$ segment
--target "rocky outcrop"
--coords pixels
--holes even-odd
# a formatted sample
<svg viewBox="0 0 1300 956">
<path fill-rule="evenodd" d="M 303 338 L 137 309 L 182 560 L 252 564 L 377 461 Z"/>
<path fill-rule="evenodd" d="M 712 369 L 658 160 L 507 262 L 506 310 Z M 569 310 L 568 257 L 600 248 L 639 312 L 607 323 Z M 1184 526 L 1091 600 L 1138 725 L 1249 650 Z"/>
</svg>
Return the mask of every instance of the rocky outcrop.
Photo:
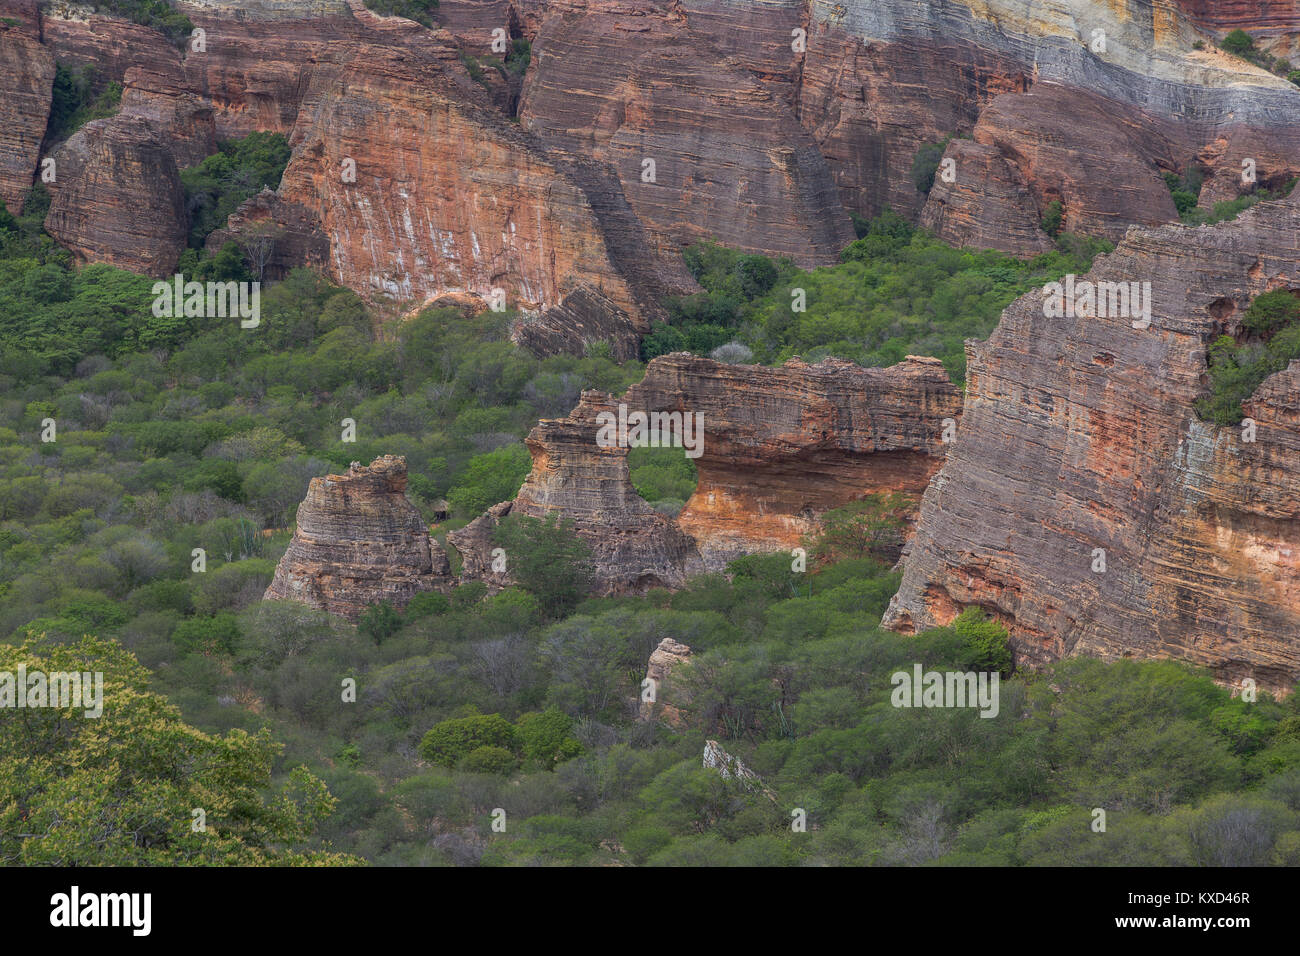
<svg viewBox="0 0 1300 956">
<path fill-rule="evenodd" d="M 188 227 L 181 181 L 169 138 L 160 127 L 142 118 L 121 116 L 88 122 L 54 153 L 58 178 L 48 186 L 52 202 L 44 224 L 47 232 L 73 252 L 79 262 L 102 262 L 154 277 L 171 274 L 185 246 Z"/>
<path fill-rule="evenodd" d="M 1176 4 L 1198 23 L 1205 27 L 1225 34 L 1234 29 L 1242 29 L 1257 39 L 1280 36 L 1284 37 L 1300 35 L 1300 0 L 1173 0 Z"/>
<path fill-rule="evenodd" d="M 432 539 L 417 509 L 406 498 L 407 471 L 405 457 L 383 456 L 364 467 L 354 462 L 346 474 L 312 479 L 306 497 L 298 510 L 294 535 L 264 596 L 268 600 L 294 600 L 355 622 L 367 608 L 386 600 L 400 610 L 419 592 L 446 588 L 450 583 L 450 564 L 440 546 Z"/>
<path fill-rule="evenodd" d="M 270 189 L 265 190 L 243 203 L 229 218 L 227 226 L 213 231 L 206 241 L 206 248 L 214 253 L 228 243 L 264 231 L 272 239 L 263 279 L 282 279 L 293 267 L 304 266 L 328 272 L 329 243 L 313 211 L 300 204 L 285 199 Z"/>
<path fill-rule="evenodd" d="M 638 719 L 644 722 L 656 717 L 673 728 L 681 728 L 685 724 L 681 709 L 685 702 L 685 696 L 678 685 L 669 683 L 669 678 L 676 672 L 680 678 L 680 668 L 689 662 L 691 654 L 690 647 L 671 638 L 664 638 L 651 654 L 648 660 L 646 679 L 654 689 L 653 700 L 647 700 L 644 683 L 639 704 Z"/>
<path fill-rule="evenodd" d="M 907 633 L 948 623 L 966 606 L 985 608 L 1008 626 L 1018 662 L 1035 666 L 1075 652 L 1114 657 L 1176 657 L 1211 668 L 1220 680 L 1237 683 L 1248 676 L 1265 688 L 1288 689 L 1300 675 L 1300 363 L 1269 378 L 1244 407 L 1257 426 L 1254 442 L 1243 429 L 1214 427 L 1198 419 L 1193 404 L 1207 389 L 1207 344 L 1221 334 L 1238 334 L 1241 315 L 1253 296 L 1277 288 L 1300 289 L 1300 202 L 1261 203 L 1232 222 L 1200 228 L 1173 226 L 1131 231 L 1115 253 L 1097 261 L 1088 281 L 1150 282 L 1151 324 L 1112 314 L 1046 318 L 1043 292 L 1030 293 L 1012 304 L 987 342 L 969 344 L 966 404 L 953 450 L 923 499 L 918 529 L 906 555 L 903 582 L 886 615 L 887 625 Z"/>
<path fill-rule="evenodd" d="M 616 404 L 606 393 L 585 390 L 578 406 L 567 418 L 541 421 L 530 433 L 526 442 L 534 463 L 509 512 L 539 518 L 554 514 L 573 522 L 574 529 L 591 547 L 596 590 L 601 593 L 640 592 L 654 587 L 676 588 L 703 569 L 691 538 L 637 495 L 629 476 L 626 447 L 601 447 L 597 441 L 599 415 L 604 412 L 617 413 Z"/>
<path fill-rule="evenodd" d="M 280 195 L 314 213 L 330 243 L 330 270 L 336 280 L 349 287 L 402 300 L 423 300 L 445 291 L 471 291 L 487 298 L 495 287 L 505 290 L 508 304 L 534 310 L 557 306 L 581 284 L 594 290 L 644 327 L 657 311 L 657 299 L 674 285 L 637 290 L 614 264 L 603 224 L 585 191 L 531 139 L 489 109 L 461 100 L 434 60 L 404 51 L 373 51 L 342 74 L 322 99 L 285 173 Z M 356 164 L 353 179 L 341 174 L 347 163 Z"/>
<path fill-rule="evenodd" d="M 1027 7 L 1012 0 L 855 0 L 839 4 L 812 4 L 809 43 L 798 88 L 800 115 L 827 157 L 846 206 L 869 216 L 888 206 L 909 215 L 919 215 L 925 198 L 912 183 L 910 167 L 919 147 L 955 133 L 970 133 L 1015 165 L 1040 205 L 1061 198 L 1070 229 L 1118 240 L 1127 224 L 1172 221 L 1177 218 L 1157 174 L 1194 164 L 1207 174 L 1206 205 L 1238 194 L 1250 186 L 1241 182 L 1242 159 L 1251 158 L 1273 178 L 1300 173 L 1295 115 L 1300 105 L 1300 89 L 1245 62 L 1213 50 L 1194 51 L 1200 33 L 1194 21 L 1163 0 L 1131 0 L 1117 5 L 1068 0 Z M 967 179 L 969 189 L 989 194 L 984 207 L 995 220 L 1021 221 L 1019 191 L 1008 191 L 1003 167 L 982 161 L 973 170 L 990 176 L 989 185 Z M 994 248 L 1022 252 L 1023 240 L 1018 233 Z M 1013 206 L 1003 213 L 990 210 L 999 193 Z"/>
<path fill-rule="evenodd" d="M 518 324 L 512 334 L 513 341 L 540 356 L 563 354 L 583 355 L 592 344 L 604 342 L 609 344 L 611 357 L 620 363 L 638 358 L 640 341 L 637 325 L 628 314 L 598 292 L 584 285 L 579 285 L 558 305 Z"/>
<path fill-rule="evenodd" d="M 878 491 L 922 492 L 948 450 L 942 439 L 945 421 L 960 417 L 961 397 L 937 359 L 911 357 L 890 368 L 864 368 L 832 358 L 812 366 L 795 359 L 778 368 L 725 364 L 680 353 L 651 361 L 643 381 L 629 389 L 621 401 L 631 410 L 695 413 L 703 423 L 703 452 L 696 459 L 698 488 L 677 519 L 679 527 L 694 539 L 707 569 L 720 571 L 729 561 L 744 554 L 796 547 L 817 526 L 820 513 Z"/>
<path fill-rule="evenodd" d="M 878 491 L 922 492 L 944 457 L 943 430 L 960 416 L 960 395 L 937 360 L 913 357 L 888 369 L 868 369 L 833 359 L 812 366 L 795 359 L 778 368 L 731 365 L 680 353 L 656 358 L 648 365 L 644 379 L 617 399 L 596 391 L 583 392 L 581 404 L 567 418 L 541 421 L 527 438 L 534 465 L 517 497 L 448 538 L 464 557 L 464 576 L 500 585 L 505 579 L 489 577 L 491 531 L 503 515 L 515 512 L 535 517 L 554 514 L 573 521 L 576 532 L 592 546 L 598 590 L 609 593 L 680 587 L 692 574 L 722 570 L 734 557 L 796 547 L 818 527 L 821 513 Z M 599 441 L 604 422 L 630 421 L 635 413 L 676 416 L 676 429 L 689 420 L 697 430 L 673 433 L 693 450 L 699 478 L 696 492 L 675 520 L 654 511 L 632 488 L 627 463 L 627 448 L 612 430 Z"/>
<path fill-rule="evenodd" d="M 1131 223 L 1154 225 L 1178 219 L 1169 189 L 1159 174 L 1152 151 L 1150 129 L 1159 125 L 1135 111 L 1124 117 L 1101 98 L 1056 83 L 1042 82 L 1026 93 L 1000 95 L 983 111 L 973 133 L 975 142 L 986 147 L 984 155 L 1010 158 L 1014 171 L 1006 175 L 1031 184 L 1039 215 L 1053 199 L 1061 202 L 1064 211 L 1063 230 L 1118 240 Z M 1020 189 L 1010 196 L 1004 186 L 999 194 L 985 187 L 985 214 L 1007 219 L 1026 208 Z M 973 164 L 958 164 L 957 176 L 979 176 L 981 170 Z M 994 167 L 993 184 L 996 190 L 1000 167 Z M 1005 240 L 994 245 L 1012 252 Z M 1175 161 L 1171 156 L 1164 161 L 1171 167 Z M 980 238 L 997 238 L 989 232 Z M 1069 135 L 1062 127 L 1069 123 Z M 1095 161 L 1105 155 L 1105 163 Z"/>
<path fill-rule="evenodd" d="M 50 109 L 55 66 L 53 56 L 38 40 L 33 7 L 27 22 L 12 16 L 13 26 L 0 21 L 0 87 L 5 94 L 0 100 L 0 200 L 15 215 L 21 212 L 25 195 L 36 174 Z"/>
</svg>

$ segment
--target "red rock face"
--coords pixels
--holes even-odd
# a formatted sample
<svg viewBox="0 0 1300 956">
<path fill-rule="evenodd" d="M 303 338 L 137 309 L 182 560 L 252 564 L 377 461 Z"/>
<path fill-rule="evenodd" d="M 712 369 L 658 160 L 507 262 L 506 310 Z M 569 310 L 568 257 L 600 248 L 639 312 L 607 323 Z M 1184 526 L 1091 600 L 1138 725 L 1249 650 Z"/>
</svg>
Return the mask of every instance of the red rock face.
<svg viewBox="0 0 1300 956">
<path fill-rule="evenodd" d="M 568 290 L 587 284 L 628 313 L 640 318 L 642 310 L 625 277 L 614 265 L 601 225 L 585 192 L 521 133 L 492 111 L 460 101 L 435 64 L 406 53 L 373 51 L 368 61 L 344 72 L 321 102 L 285 173 L 281 195 L 313 211 L 329 241 L 331 272 L 343 285 L 401 299 L 423 300 L 445 290 L 474 292 L 487 298 L 494 287 L 506 289 L 509 304 L 537 309 L 559 304 Z M 347 182 L 341 173 L 346 159 L 355 162 L 355 182 Z"/>
<path fill-rule="evenodd" d="M 616 409 L 612 399 L 602 392 L 586 391 L 579 406 L 565 419 L 541 420 L 526 440 L 533 459 L 532 469 L 514 502 L 501 505 L 448 539 L 465 558 L 463 576 L 471 579 L 482 575 L 495 585 L 508 581 L 508 554 L 506 575 L 491 578 L 491 534 L 500 518 L 512 513 L 540 519 L 553 514 L 573 522 L 574 530 L 591 546 L 597 593 L 635 593 L 658 587 L 674 588 L 682 586 L 690 575 L 700 573 L 702 567 L 692 539 L 637 495 L 629 478 L 626 447 L 601 447 L 597 442 L 597 416 Z"/>
<path fill-rule="evenodd" d="M 1206 390 L 1206 346 L 1216 335 L 1234 332 L 1251 297 L 1277 287 L 1300 290 L 1300 207 L 1294 201 L 1261 204 L 1231 223 L 1199 228 L 1171 226 L 1131 233 L 1113 254 L 1100 260 L 1088 279 L 1152 283 L 1152 326 L 1139 330 L 1128 317 L 1045 318 L 1042 293 L 1031 293 L 1010 306 L 988 342 L 968 345 L 968 389 L 962 423 L 949 458 L 925 495 L 902 584 L 886 618 L 887 625 L 909 632 L 947 623 L 966 606 L 985 607 L 1009 626 L 1018 661 L 1032 665 L 1083 652 L 1106 657 L 1175 657 L 1211 667 L 1222 681 L 1251 677 L 1266 688 L 1287 689 L 1300 677 L 1300 496 L 1297 364 L 1267 380 L 1246 407 L 1257 424 L 1257 440 L 1245 443 L 1241 429 L 1211 427 L 1197 418 L 1193 402 Z M 1096 571 L 1098 550 L 1105 552 L 1105 572 Z"/>
<path fill-rule="evenodd" d="M 954 245 L 967 248 L 996 248 L 1021 256 L 1031 256 L 1051 250 L 1052 244 L 1040 226 L 1041 216 L 1036 198 L 1016 165 L 1005 157 L 996 146 L 955 138 L 945 151 L 943 161 L 954 164 L 937 177 L 921 214 L 920 225 Z"/>
<path fill-rule="evenodd" d="M 400 610 L 419 592 L 446 588 L 449 584 L 449 566 L 445 553 L 431 537 L 418 511 L 405 497 L 407 477 L 405 458 L 384 455 L 367 466 L 354 465 L 346 474 L 313 479 L 297 514 L 295 533 L 264 596 L 268 600 L 294 600 L 355 621 L 367 608 L 386 600 Z"/>
<path fill-rule="evenodd" d="M 0 100 L 0 199 L 12 214 L 21 213 L 25 194 L 32 184 L 34 172 L 38 168 L 41 145 L 47 126 L 55 68 L 53 57 L 40 43 L 31 21 L 24 22 L 16 17 L 9 17 L 17 22 L 12 26 L 0 22 L 0 87 L 5 94 Z"/>
<path fill-rule="evenodd" d="M 1063 230 L 1119 240 L 1130 223 L 1153 225 L 1178 219 L 1171 194 L 1151 157 L 1149 129 L 1155 124 L 1148 118 L 1118 116 L 1114 105 L 1075 89 L 1044 83 L 1023 94 L 1010 94 L 996 98 L 982 114 L 973 134 L 975 141 L 1010 159 L 1034 190 L 1040 210 L 1053 200 L 1060 200 L 1064 209 Z M 1063 135 L 1065 123 L 1071 127 L 1071 135 Z M 959 163 L 959 179 L 964 171 Z"/>
<path fill-rule="evenodd" d="M 814 366 L 794 360 L 779 368 L 727 365 L 681 353 L 653 359 L 642 382 L 618 399 L 587 391 L 570 417 L 540 422 L 527 439 L 534 466 L 514 503 L 505 503 L 448 539 L 464 556 L 465 577 L 503 586 L 509 578 L 490 574 L 490 535 L 499 519 L 512 511 L 538 517 L 555 513 L 574 522 L 575 530 L 593 547 L 599 589 L 607 593 L 681 586 L 690 575 L 722 568 L 735 557 L 796 547 L 817 527 L 819 514 L 877 491 L 921 492 L 942 461 L 944 422 L 960 416 L 960 397 L 937 359 L 911 359 L 887 369 L 866 369 L 832 359 Z M 656 512 L 637 495 L 628 475 L 626 446 L 603 447 L 598 441 L 602 412 L 618 417 L 620 404 L 628 411 L 698 414 L 703 430 L 697 491 L 674 522 Z"/>
<path fill-rule="evenodd" d="M 1198 22 L 1213 29 L 1225 32 L 1235 29 L 1242 29 L 1251 34 L 1294 34 L 1300 31 L 1300 3 L 1295 0 L 1173 0 L 1177 5 Z"/>
<path fill-rule="evenodd" d="M 58 242 L 71 249 L 79 262 L 102 262 L 154 277 L 171 274 L 185 245 L 188 224 L 177 166 L 168 136 L 157 125 L 121 116 L 90 122 L 75 133 L 55 154 L 57 181 L 49 184 L 51 203 L 44 227 Z"/>
<path fill-rule="evenodd" d="M 957 132 L 969 133 L 983 108 L 997 94 L 1028 89 L 1030 81 L 1028 69 L 1008 56 L 963 42 L 955 36 L 947 46 L 910 38 L 891 43 L 863 42 L 832 25 L 818 24 L 809 29 L 812 36 L 799 87 L 800 117 L 826 155 L 845 206 L 869 218 L 888 208 L 913 219 L 918 215 L 926 197 L 913 186 L 910 167 L 919 148 Z"/>
</svg>

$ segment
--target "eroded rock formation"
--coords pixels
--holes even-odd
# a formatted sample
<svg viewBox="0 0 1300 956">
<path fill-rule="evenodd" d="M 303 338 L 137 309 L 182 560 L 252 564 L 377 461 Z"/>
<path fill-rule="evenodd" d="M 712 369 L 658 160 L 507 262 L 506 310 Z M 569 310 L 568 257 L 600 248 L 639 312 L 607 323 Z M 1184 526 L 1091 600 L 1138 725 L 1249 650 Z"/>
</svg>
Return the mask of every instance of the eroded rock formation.
<svg viewBox="0 0 1300 956">
<path fill-rule="evenodd" d="M 1207 389 L 1207 344 L 1221 334 L 1238 334 L 1242 313 L 1254 296 L 1280 287 L 1300 291 L 1300 199 L 1258 205 L 1233 222 L 1198 228 L 1174 226 L 1132 231 L 1113 255 L 1099 259 L 1088 279 L 1151 283 L 1151 327 L 1137 329 L 1128 316 L 1045 317 L 1043 293 L 1032 292 L 1012 304 L 987 342 L 968 344 L 968 391 L 955 447 L 924 497 L 918 529 L 905 558 L 905 575 L 885 622 L 905 633 L 947 623 L 969 605 L 985 608 L 1009 626 L 1017 660 L 1032 665 L 1083 652 L 1105 657 L 1176 657 L 1209 667 L 1225 682 L 1251 677 L 1261 686 L 1286 690 L 1300 675 L 1300 362 L 1266 380 L 1244 408 L 1257 425 L 1255 441 L 1245 441 L 1243 429 L 1215 427 L 1198 419 L 1193 404 Z"/>
<path fill-rule="evenodd" d="M 295 533 L 264 596 L 268 600 L 293 600 L 356 621 L 366 609 L 385 600 L 400 610 L 419 592 L 446 588 L 451 582 L 447 556 L 431 536 L 417 509 L 406 498 L 407 471 L 405 458 L 385 455 L 364 466 L 354 463 L 346 474 L 312 479 L 307 495 L 297 512 Z"/>
<path fill-rule="evenodd" d="M 651 361 L 643 380 L 618 399 L 590 390 L 568 418 L 541 421 L 527 438 L 534 466 L 514 502 L 504 504 L 448 538 L 464 558 L 465 576 L 505 583 L 489 575 L 491 530 L 510 511 L 538 518 L 553 513 L 573 521 L 576 532 L 592 545 L 600 591 L 639 591 L 651 587 L 679 587 L 691 574 L 720 570 L 741 555 L 796 547 L 816 527 L 821 513 L 880 490 L 920 494 L 944 457 L 943 427 L 960 415 L 960 396 L 937 359 L 913 358 L 886 369 L 868 369 L 833 359 L 812 366 L 795 359 L 778 368 L 730 365 L 677 352 Z M 675 521 L 659 513 L 638 496 L 629 479 L 626 446 L 602 447 L 597 440 L 602 412 L 617 418 L 624 411 L 696 416 L 702 428 L 697 490 Z"/>
<path fill-rule="evenodd" d="M 912 357 L 886 369 L 864 368 L 832 358 L 812 366 L 795 359 L 778 368 L 725 364 L 680 353 L 658 358 L 649 365 L 644 379 L 620 399 L 631 409 L 699 414 L 704 429 L 703 452 L 696 460 L 698 487 L 676 521 L 694 539 L 707 570 L 720 570 L 733 558 L 752 552 L 793 548 L 816 527 L 820 513 L 877 491 L 921 492 L 941 464 L 947 447 L 941 439 L 945 420 L 960 417 L 961 397 L 937 359 Z"/>
<path fill-rule="evenodd" d="M 634 0 L 604 4 L 583 16 L 556 15 L 546 19 L 535 40 L 534 57 L 520 109 L 522 122 L 549 144 L 594 156 L 616 169 L 627 199 L 665 257 L 697 239 L 711 239 L 756 252 L 788 256 L 805 266 L 833 263 L 853 235 L 849 217 L 840 206 L 828 164 L 787 103 L 693 31 L 680 10 Z"/>
<path fill-rule="evenodd" d="M 171 274 L 185 246 L 188 223 L 178 168 L 165 131 L 147 120 L 116 117 L 88 122 L 54 153 L 58 179 L 49 185 L 51 204 L 44 225 L 49 233 L 73 252 L 79 262 L 103 262 L 155 277 Z"/>
<path fill-rule="evenodd" d="M 22 211 L 24 196 L 32 183 L 48 121 L 55 68 L 53 55 L 39 41 L 35 3 L 28 7 L 5 12 L 27 14 L 21 19 L 11 16 L 6 18 L 12 23 L 0 22 L 0 88 L 5 94 L 0 100 L 0 200 L 15 215 Z"/>
<path fill-rule="evenodd" d="M 647 700 L 643 691 L 639 704 L 638 720 L 646 721 L 656 717 L 672 727 L 685 726 L 681 708 L 685 701 L 685 696 L 679 685 L 670 682 L 671 675 L 681 676 L 681 668 L 689 662 L 691 655 L 690 647 L 671 638 L 664 638 L 650 655 L 647 666 L 646 680 L 653 682 L 654 700 Z"/>
</svg>

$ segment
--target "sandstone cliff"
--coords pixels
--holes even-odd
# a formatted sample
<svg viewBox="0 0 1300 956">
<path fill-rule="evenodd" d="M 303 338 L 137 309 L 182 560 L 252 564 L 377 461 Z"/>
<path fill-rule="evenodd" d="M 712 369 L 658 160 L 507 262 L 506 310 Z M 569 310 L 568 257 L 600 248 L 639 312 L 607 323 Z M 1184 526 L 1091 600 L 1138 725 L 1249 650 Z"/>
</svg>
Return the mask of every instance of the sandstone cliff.
<svg viewBox="0 0 1300 956">
<path fill-rule="evenodd" d="M 25 194 L 32 183 L 48 121 L 55 68 L 53 56 L 39 41 L 34 3 L 22 18 L 11 16 L 12 24 L 0 22 L 0 88 L 5 94 L 0 100 L 0 199 L 13 215 L 21 212 Z M 24 10 L 16 9 L 8 12 L 22 14 Z"/>
<path fill-rule="evenodd" d="M 405 458 L 384 455 L 365 467 L 354 463 L 346 474 L 313 479 L 297 514 L 295 533 L 264 596 L 268 600 L 294 600 L 355 621 L 369 607 L 385 600 L 401 610 L 418 592 L 446 588 L 450 582 L 449 562 L 441 547 L 431 539 L 419 512 L 405 497 L 407 475 Z"/>
<path fill-rule="evenodd" d="M 1011 305 L 988 341 L 968 344 L 968 391 L 955 447 L 924 497 L 917 531 L 905 559 L 905 576 L 885 621 L 906 633 L 946 623 L 968 605 L 985 608 L 1008 625 L 1018 661 L 1032 665 L 1082 651 L 1104 657 L 1177 657 L 1210 667 L 1225 682 L 1250 677 L 1266 688 L 1288 688 L 1300 675 L 1300 362 L 1266 380 L 1245 408 L 1258 424 L 1256 441 L 1243 441 L 1243 431 L 1200 422 L 1192 405 L 1207 387 L 1207 343 L 1222 334 L 1235 334 L 1250 298 L 1276 288 L 1300 289 L 1300 201 L 1262 203 L 1231 223 L 1199 228 L 1172 226 L 1132 231 L 1115 253 L 1098 261 L 1089 279 L 1151 283 L 1152 323 L 1137 329 L 1128 317 L 1045 318 L 1042 292 L 1031 293 Z"/>
<path fill-rule="evenodd" d="M 1067 0 L 1031 5 L 1005 0 L 852 0 L 841 4 L 812 3 L 808 50 L 798 79 L 799 114 L 827 157 L 846 206 L 867 215 L 888 206 L 918 216 L 926 198 L 911 183 L 910 165 L 919 147 L 955 133 L 971 134 L 1016 168 L 1012 175 L 987 152 L 968 156 L 976 162 L 958 169 L 958 182 L 981 200 L 980 213 L 997 225 L 984 231 L 971 230 L 967 213 L 945 216 L 933 209 L 926 218 L 953 242 L 996 240 L 1001 222 L 1012 226 L 996 247 L 1014 253 L 1032 252 L 1022 234 L 1029 225 L 1018 181 L 1032 189 L 1038 216 L 1052 198 L 1063 201 L 1069 229 L 1118 240 L 1128 224 L 1174 221 L 1173 209 L 1157 173 L 1195 165 L 1208 175 L 1203 204 L 1234 197 L 1247 189 L 1240 176 L 1242 159 L 1255 158 L 1263 182 L 1281 182 L 1300 172 L 1300 133 L 1293 119 L 1300 106 L 1300 89 L 1225 53 L 1193 50 L 1196 40 L 1213 41 L 1185 11 L 1160 0 L 1129 0 L 1105 4 Z M 936 200 L 952 202 L 943 190 Z"/>
<path fill-rule="evenodd" d="M 178 168 L 165 129 L 145 119 L 122 116 L 88 122 L 54 153 L 58 176 L 49 186 L 51 203 L 44 227 L 58 242 L 71 249 L 79 262 L 102 262 L 154 277 L 171 274 L 185 245 L 188 223 Z"/>
<path fill-rule="evenodd" d="M 600 10 L 580 17 L 556 15 L 546 20 L 538 33 L 520 111 L 522 122 L 549 144 L 589 154 L 614 166 L 627 199 L 666 257 L 694 240 L 709 239 L 768 255 L 785 255 L 806 266 L 833 263 L 853 235 L 848 214 L 840 207 L 827 162 L 786 103 L 692 29 L 678 10 L 634 2 L 603 4 Z"/>
</svg>

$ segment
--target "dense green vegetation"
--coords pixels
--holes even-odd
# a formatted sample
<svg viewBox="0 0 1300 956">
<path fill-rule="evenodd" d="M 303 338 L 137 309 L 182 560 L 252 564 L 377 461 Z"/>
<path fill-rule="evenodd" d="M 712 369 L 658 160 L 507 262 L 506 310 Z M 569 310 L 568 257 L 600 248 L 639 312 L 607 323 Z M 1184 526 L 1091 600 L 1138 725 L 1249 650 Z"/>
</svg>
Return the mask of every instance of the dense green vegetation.
<svg viewBox="0 0 1300 956">
<path fill-rule="evenodd" d="M 115 80 L 100 85 L 96 68 L 92 65 L 73 67 L 57 64 L 46 137 L 53 143 L 65 139 L 88 121 L 112 116 L 119 106 L 123 90 Z"/>
<path fill-rule="evenodd" d="M 418 22 L 427 27 L 434 27 L 433 13 L 439 6 L 438 0 L 364 0 L 366 8 L 385 16 L 398 16 Z"/>
<path fill-rule="evenodd" d="M 948 144 L 953 137 L 949 136 L 937 143 L 926 144 L 921 147 L 914 156 L 910 172 L 913 184 L 917 191 L 927 194 L 931 191 L 938 168 Z"/>
<path fill-rule="evenodd" d="M 686 249 L 686 262 L 706 292 L 669 301 L 670 323 L 658 325 L 642 342 L 644 359 L 682 349 L 704 355 L 733 340 L 751 348 L 755 361 L 776 365 L 797 354 L 811 362 L 832 355 L 870 366 L 895 364 L 909 354 L 939 356 L 958 383 L 965 378 L 965 338 L 984 338 L 993 330 L 1003 308 L 1020 295 L 1071 272 L 1086 273 L 1095 254 L 1112 249 L 1109 243 L 1062 234 L 1057 249 L 1026 262 L 997 252 L 954 249 L 889 212 L 870 222 L 862 238 L 845 248 L 840 265 L 804 271 L 787 262 L 746 254 L 705 242 Z"/>
<path fill-rule="evenodd" d="M 72 866 L 133 865 L 329 865 L 361 862 L 341 854 L 294 851 L 337 805 L 320 780 L 302 767 L 292 769 L 271 799 L 271 764 L 281 749 L 264 729 L 252 734 L 237 729 L 223 736 L 208 735 L 183 723 L 176 708 L 150 689 L 150 673 L 116 642 L 87 637 L 68 644 L 36 639 L 17 645 L 0 644 L 0 671 L 13 673 L 21 663 L 31 672 L 102 672 L 102 715 L 89 719 L 75 708 L 27 710 L 22 717 L 0 721 L 0 862 L 6 865 Z"/>
<path fill-rule="evenodd" d="M 190 218 L 189 245 L 200 249 L 211 231 L 225 225 L 230 214 L 244 201 L 266 188 L 277 188 L 290 158 L 290 148 L 285 137 L 279 133 L 254 132 L 240 139 L 218 143 L 218 152 L 206 158 L 197 166 L 181 171 L 181 180 L 185 191 L 187 213 Z"/>
<path fill-rule="evenodd" d="M 694 492 L 697 482 L 697 471 L 694 462 L 685 456 L 680 449 L 641 447 L 628 450 L 628 463 L 631 481 L 638 494 L 658 510 L 670 515 L 676 515 Z"/>
<path fill-rule="evenodd" d="M 183 46 L 193 31 L 193 25 L 189 19 L 174 9 L 168 0 L 91 0 L 89 5 L 99 12 L 116 15 L 159 31 L 178 46 Z"/>
<path fill-rule="evenodd" d="M 1015 673 L 1003 628 L 972 609 L 924 637 L 895 636 L 877 625 L 893 591 L 904 500 L 882 494 L 831 513 L 800 574 L 787 555 L 751 556 L 674 594 L 589 598 L 590 552 L 565 523 L 511 516 L 496 531 L 519 585 L 489 597 L 480 583 L 368 610 L 357 627 L 294 603 L 261 601 L 309 478 L 387 452 L 408 457 L 410 498 L 432 520 L 444 498 L 453 512 L 439 536 L 515 493 L 530 464 L 521 439 L 538 418 L 566 415 L 585 386 L 618 393 L 643 374 L 639 363 L 616 366 L 605 351 L 539 360 L 508 341 L 513 315 L 429 308 L 411 320 L 380 325 L 356 296 L 302 269 L 263 289 L 260 327 L 242 330 L 236 320 L 153 317 L 149 280 L 98 265 L 77 270 L 39 228 L 46 196 L 38 186 L 22 218 L 0 212 L 0 643 L 0 670 L 19 660 L 106 671 L 112 708 L 100 723 L 58 714 L 8 728 L 0 763 L 0 856 L 25 863 L 240 862 L 427 864 L 1300 863 L 1300 701 L 1243 703 L 1199 673 L 1175 664 L 1072 660 L 1036 676 Z M 686 255 L 706 293 L 672 304 L 679 334 L 707 352 L 737 340 L 768 362 L 798 350 L 885 362 L 927 350 L 955 365 L 963 336 L 986 334 L 1012 297 L 1066 271 L 1082 271 L 1096 249 L 1062 236 L 1061 249 L 1031 263 L 949 248 L 888 215 L 867 225 L 840 265 L 814 272 L 704 244 Z M 1001 673 L 999 713 L 893 707 L 891 676 L 923 668 Z M 639 494 L 673 513 L 695 488 L 695 466 L 677 449 L 636 449 L 628 462 Z M 682 722 L 636 719 L 647 657 L 665 636 L 690 645 L 694 660 L 660 689 Z M 765 788 L 749 790 L 700 766 L 709 737 L 760 774 Z M 1294 315 L 1261 295 L 1247 328 L 1270 346 L 1288 334 Z M 53 818 L 52 809 L 72 799 L 89 808 L 110 838 L 100 844 Z M 193 252 L 196 270 L 246 270 L 235 251 L 211 259 Z M 269 139 L 250 155 L 222 153 L 237 166 L 264 168 Z M 190 829 L 194 806 L 206 808 L 209 835 Z M 789 312 L 794 287 L 806 290 L 807 312 Z M 1106 834 L 1091 829 L 1096 807 L 1109 811 Z M 357 442 L 341 442 L 343 418 L 357 422 Z M 117 759 L 111 774 L 94 769 L 105 752 Z M 806 812 L 808 832 L 791 830 L 795 810 Z M 41 441 L 46 418 L 58 425 L 56 441 Z M 223 166 L 203 172 L 221 186 Z"/>
<path fill-rule="evenodd" d="M 496 70 L 502 80 L 508 81 L 512 78 L 523 77 L 531 61 L 531 42 L 525 38 L 513 38 L 503 58 L 492 54 L 474 54 L 462 51 L 460 58 L 471 78 L 482 85 L 491 92 L 491 86 L 484 71 L 484 67 Z"/>
<path fill-rule="evenodd" d="M 1290 361 L 1300 358 L 1300 299 L 1284 288 L 1256 296 L 1243 315 L 1238 337 L 1223 335 L 1209 346 L 1208 359 L 1211 384 L 1210 394 L 1197 402 L 1197 411 L 1203 419 L 1222 425 L 1235 425 L 1245 417 L 1241 405 L 1268 376 L 1286 368 Z"/>
</svg>

